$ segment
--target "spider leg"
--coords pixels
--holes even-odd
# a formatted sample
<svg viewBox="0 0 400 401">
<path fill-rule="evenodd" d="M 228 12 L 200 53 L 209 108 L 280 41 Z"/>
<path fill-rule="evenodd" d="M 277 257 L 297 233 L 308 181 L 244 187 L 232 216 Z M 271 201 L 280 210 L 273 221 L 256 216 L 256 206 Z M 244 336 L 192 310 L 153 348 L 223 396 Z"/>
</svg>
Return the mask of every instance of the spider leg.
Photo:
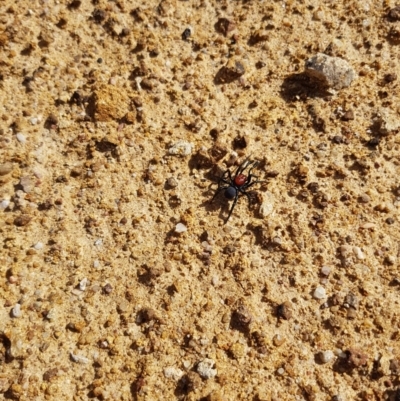
<svg viewBox="0 0 400 401">
<path fill-rule="evenodd" d="M 236 195 L 230 210 L 228 216 L 225 221 L 225 225 L 226 224 L 230 217 L 237 202 L 239 196 L 239 192 L 236 192 Z"/>
<path fill-rule="evenodd" d="M 248 156 L 238 167 L 235 173 L 235 177 L 236 176 L 243 173 L 243 172 L 252 162 L 249 161 L 250 156 Z"/>
<path fill-rule="evenodd" d="M 252 173 L 252 170 L 258 166 L 259 162 L 257 161 L 253 161 L 252 164 L 253 164 L 250 169 L 248 174 L 249 178 L 249 180 L 252 176 L 251 171 Z"/>
<path fill-rule="evenodd" d="M 251 206 L 252 199 L 251 198 L 250 194 L 242 190 L 239 191 L 243 194 L 246 195 L 247 198 L 249 203 L 249 206 Z"/>
<path fill-rule="evenodd" d="M 258 180 L 244 184 L 241 188 L 243 190 L 244 190 L 250 187 L 255 184 L 259 183 L 263 183 L 265 181 Z"/>
</svg>

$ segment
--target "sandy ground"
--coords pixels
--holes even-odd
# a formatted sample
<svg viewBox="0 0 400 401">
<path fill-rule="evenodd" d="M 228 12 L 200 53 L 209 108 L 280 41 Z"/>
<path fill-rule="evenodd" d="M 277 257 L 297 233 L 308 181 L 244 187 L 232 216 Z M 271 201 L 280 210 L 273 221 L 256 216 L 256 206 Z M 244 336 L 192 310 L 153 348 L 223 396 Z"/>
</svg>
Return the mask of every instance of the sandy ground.
<svg viewBox="0 0 400 401">
<path fill-rule="evenodd" d="M 400 400 L 399 223 L 399 82 L 400 10 L 393 1 L 332 1 L 122 0 L 0 1 L 0 302 L 0 398 L 15 400 L 247 400 L 256 401 L 301 400 Z M 260 162 L 252 171 L 262 182 L 249 187 L 250 201 L 242 194 L 227 224 L 223 224 L 231 206 L 222 192 L 211 202 L 218 185 L 215 179 L 229 169 L 233 172 L 246 159 Z M 319 52 L 346 64 L 353 75 L 345 86 L 319 80 L 305 68 Z"/>
</svg>

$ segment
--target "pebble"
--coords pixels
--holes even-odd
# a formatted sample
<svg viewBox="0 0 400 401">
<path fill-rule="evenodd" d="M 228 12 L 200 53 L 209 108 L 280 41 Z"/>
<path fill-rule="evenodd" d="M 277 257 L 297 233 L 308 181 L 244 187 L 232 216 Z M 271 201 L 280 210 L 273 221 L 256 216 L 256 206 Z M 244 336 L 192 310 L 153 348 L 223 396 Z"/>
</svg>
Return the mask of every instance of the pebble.
<svg viewBox="0 0 400 401">
<path fill-rule="evenodd" d="M 356 73 L 347 61 L 338 57 L 333 57 L 320 53 L 319 53 L 305 61 L 305 69 L 307 74 L 320 80 L 328 87 L 337 90 L 348 87 L 356 77 Z"/>
<path fill-rule="evenodd" d="M 26 139 L 25 135 L 24 135 L 21 133 L 17 133 L 16 136 L 17 140 L 21 143 L 24 144 L 26 143 Z"/>
<path fill-rule="evenodd" d="M 326 298 L 326 292 L 325 288 L 319 286 L 314 290 L 313 297 L 316 299 L 322 299 Z"/>
<path fill-rule="evenodd" d="M 325 350 L 327 351 L 320 352 L 319 357 L 321 363 L 325 364 L 331 362 L 335 357 L 335 356 L 334 352 L 330 350 Z"/>
<path fill-rule="evenodd" d="M 184 372 L 178 368 L 174 367 L 166 367 L 163 372 L 164 372 L 164 376 L 168 379 L 172 379 L 176 381 L 178 381 L 184 374 Z"/>
<path fill-rule="evenodd" d="M 14 223 L 16 226 L 21 227 L 26 225 L 31 221 L 32 217 L 28 215 L 24 214 L 24 215 L 19 216 L 15 218 Z"/>
<path fill-rule="evenodd" d="M 260 204 L 259 212 L 262 217 L 265 217 L 270 216 L 274 209 L 274 198 L 272 193 L 268 191 L 266 191 L 263 195 L 263 200 L 261 206 Z"/>
<path fill-rule="evenodd" d="M 175 232 L 178 233 L 182 233 L 187 231 L 187 227 L 183 224 L 182 223 L 178 223 L 175 228 Z"/>
<path fill-rule="evenodd" d="M 7 209 L 10 204 L 10 200 L 5 199 L 1 201 L 0 204 L 0 209 L 4 210 Z"/>
<path fill-rule="evenodd" d="M 283 369 L 282 367 L 278 369 L 277 372 L 278 375 L 283 375 L 285 372 L 284 367 Z"/>
<path fill-rule="evenodd" d="M 72 361 L 78 363 L 83 364 L 87 364 L 91 361 L 89 359 L 85 357 L 80 355 L 76 355 L 71 352 L 70 355 Z"/>
<path fill-rule="evenodd" d="M 36 250 L 40 250 L 43 249 L 44 245 L 43 243 L 39 241 L 40 242 L 38 242 L 32 247 Z"/>
<path fill-rule="evenodd" d="M 331 268 L 328 266 L 322 266 L 321 270 L 321 274 L 325 276 L 329 276 L 329 275 L 331 272 Z"/>
<path fill-rule="evenodd" d="M 21 316 L 21 312 L 20 305 L 18 302 L 11 310 L 11 316 L 15 318 L 17 318 Z"/>
<path fill-rule="evenodd" d="M 93 267 L 97 269 L 98 268 L 100 267 L 100 262 L 98 260 L 94 260 L 96 261 L 93 261 Z"/>
<path fill-rule="evenodd" d="M 360 248 L 356 246 L 353 247 L 353 252 L 357 259 L 361 260 L 365 259 L 365 255 L 364 254 Z"/>
<path fill-rule="evenodd" d="M 82 279 L 79 284 L 79 288 L 81 291 L 85 291 L 88 283 L 88 279 L 86 277 Z"/>
<path fill-rule="evenodd" d="M 25 193 L 29 193 L 34 189 L 35 185 L 34 181 L 28 176 L 25 176 L 20 179 L 20 185 L 22 186 L 23 190 Z"/>
<path fill-rule="evenodd" d="M 204 379 L 209 379 L 215 377 L 217 374 L 217 369 L 213 368 L 215 365 L 215 361 L 211 359 L 206 358 L 204 359 L 198 363 L 197 368 L 197 373 Z"/>
<path fill-rule="evenodd" d="M 0 176 L 4 176 L 7 175 L 12 172 L 13 168 L 13 164 L 8 162 L 0 165 Z"/>
<path fill-rule="evenodd" d="M 394 132 L 397 132 L 400 128 L 400 123 L 396 115 L 387 111 L 381 109 L 379 117 L 375 119 L 376 124 L 379 126 L 379 133 L 382 135 L 388 135 Z"/>
<path fill-rule="evenodd" d="M 174 144 L 168 149 L 168 153 L 171 155 L 183 156 L 187 156 L 191 154 L 193 150 L 193 144 L 189 142 L 181 140 Z"/>
</svg>

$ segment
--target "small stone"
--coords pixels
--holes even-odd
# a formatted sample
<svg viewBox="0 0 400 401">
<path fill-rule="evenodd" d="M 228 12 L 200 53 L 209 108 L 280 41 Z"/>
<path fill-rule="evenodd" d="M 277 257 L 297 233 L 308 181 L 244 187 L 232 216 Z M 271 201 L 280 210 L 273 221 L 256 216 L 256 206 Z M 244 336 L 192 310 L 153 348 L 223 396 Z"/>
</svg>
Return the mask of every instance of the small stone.
<svg viewBox="0 0 400 401">
<path fill-rule="evenodd" d="M 88 283 L 88 279 L 86 277 L 84 278 L 80 281 L 79 286 L 80 291 L 85 291 Z"/>
<path fill-rule="evenodd" d="M 207 380 L 208 379 L 215 377 L 217 374 L 217 369 L 214 368 L 215 364 L 215 361 L 211 359 L 206 358 L 204 359 L 198 363 L 197 368 L 197 372 L 202 378 Z"/>
<path fill-rule="evenodd" d="M 5 199 L 1 201 L 0 204 L 0 209 L 3 210 L 4 210 L 8 208 L 10 204 L 10 200 L 6 199 Z"/>
<path fill-rule="evenodd" d="M 399 5 L 389 10 L 388 14 L 388 18 L 391 22 L 400 21 L 400 7 Z"/>
<path fill-rule="evenodd" d="M 26 226 L 32 219 L 32 217 L 28 215 L 24 214 L 24 215 L 19 216 L 15 218 L 14 223 L 16 226 L 21 227 Z"/>
<path fill-rule="evenodd" d="M 347 358 L 349 365 L 353 367 L 357 367 L 366 365 L 368 358 L 368 356 L 360 351 L 360 350 L 353 348 L 351 348 L 345 352 L 347 356 Z"/>
<path fill-rule="evenodd" d="M 13 164 L 8 162 L 0 165 L 0 176 L 4 176 L 7 175 L 12 172 L 13 168 Z"/>
<path fill-rule="evenodd" d="M 262 204 L 260 205 L 259 212 L 261 216 L 265 218 L 265 217 L 269 216 L 273 212 L 274 208 L 275 199 L 272 193 L 268 191 L 266 191 L 262 196 Z"/>
<path fill-rule="evenodd" d="M 174 367 L 166 367 L 163 372 L 164 372 L 164 376 L 168 379 L 172 379 L 176 381 L 178 381 L 184 374 L 184 372 L 178 368 Z"/>
<path fill-rule="evenodd" d="M 277 374 L 281 376 L 285 373 L 285 369 L 281 367 L 282 368 L 277 369 Z"/>
<path fill-rule="evenodd" d="M 103 288 L 102 290 L 105 295 L 110 295 L 113 290 L 113 286 L 112 288 L 111 284 L 107 283 Z"/>
<path fill-rule="evenodd" d="M 279 334 L 276 334 L 273 338 L 273 344 L 277 347 L 281 346 L 286 340 L 284 337 Z"/>
<path fill-rule="evenodd" d="M 20 317 L 21 315 L 21 310 L 20 305 L 18 302 L 11 310 L 11 317 L 16 318 Z"/>
<path fill-rule="evenodd" d="M 354 118 L 354 112 L 351 110 L 349 110 L 345 112 L 342 118 L 343 118 L 344 121 L 347 121 L 354 120 L 355 116 Z"/>
<path fill-rule="evenodd" d="M 172 188 L 176 188 L 178 186 L 178 182 L 177 181 L 174 177 L 170 177 L 169 179 L 168 177 L 167 183 L 168 187 Z"/>
<path fill-rule="evenodd" d="M 74 362 L 81 364 L 87 364 L 91 361 L 89 359 L 85 357 L 80 355 L 76 355 L 71 352 L 70 355 L 71 360 Z"/>
<path fill-rule="evenodd" d="M 365 255 L 364 254 L 360 248 L 356 246 L 353 247 L 353 252 L 357 259 L 361 260 L 365 259 Z"/>
<path fill-rule="evenodd" d="M 385 109 L 380 109 L 377 114 L 373 121 L 374 124 L 381 135 L 386 136 L 399 131 L 400 129 L 400 122 L 396 113 L 390 111 Z"/>
<path fill-rule="evenodd" d="M 215 29 L 219 32 L 226 36 L 232 31 L 235 29 L 235 23 L 232 21 L 226 18 L 220 17 L 222 18 L 219 18 L 215 25 Z"/>
<path fill-rule="evenodd" d="M 307 74 L 320 80 L 326 87 L 338 90 L 350 86 L 356 75 L 355 72 L 348 62 L 338 57 L 332 57 L 319 52 L 318 54 L 307 60 L 305 64 L 305 69 Z"/>
<path fill-rule="evenodd" d="M 243 332 L 248 330 L 253 318 L 248 309 L 243 305 L 241 305 L 232 313 L 231 322 L 231 327 L 235 329 Z"/>
<path fill-rule="evenodd" d="M 358 201 L 361 203 L 365 203 L 365 204 L 370 202 L 370 198 L 367 194 L 363 194 L 358 197 Z"/>
<path fill-rule="evenodd" d="M 175 228 L 175 232 L 178 233 L 182 233 L 187 231 L 187 227 L 183 224 L 182 223 L 178 223 Z"/>
<path fill-rule="evenodd" d="M 385 263 L 389 265 L 394 265 L 396 262 L 396 257 L 393 255 L 387 255 L 385 258 Z"/>
<path fill-rule="evenodd" d="M 326 292 L 325 288 L 319 286 L 314 290 L 313 297 L 316 299 L 320 300 L 326 298 Z"/>
<path fill-rule="evenodd" d="M 219 70 L 215 78 L 215 82 L 218 84 L 230 83 L 236 80 L 242 76 L 245 72 L 245 68 L 243 62 L 235 58 L 231 58 L 224 67 Z"/>
<path fill-rule="evenodd" d="M 329 275 L 331 272 L 331 268 L 328 266 L 323 266 L 321 269 L 321 274 L 325 276 L 329 276 Z"/>
<path fill-rule="evenodd" d="M 28 176 L 25 176 L 20 179 L 20 184 L 22 187 L 24 192 L 27 193 L 31 193 L 35 186 L 35 184 L 32 178 Z"/>
<path fill-rule="evenodd" d="M 246 353 L 245 351 L 245 347 L 242 345 L 244 344 L 236 343 L 230 347 L 230 353 L 234 359 L 239 359 L 244 357 Z"/>
<path fill-rule="evenodd" d="M 290 302 L 287 301 L 277 306 L 277 314 L 278 318 L 282 318 L 283 319 L 288 320 L 292 317 L 292 313 L 291 306 Z"/>
<path fill-rule="evenodd" d="M 168 152 L 170 155 L 187 156 L 191 154 L 193 150 L 193 144 L 182 140 L 180 140 L 174 144 L 169 148 Z"/>
<path fill-rule="evenodd" d="M 326 350 L 319 353 L 319 360 L 324 364 L 331 362 L 335 357 L 335 356 L 334 352 L 330 350 Z"/>
<path fill-rule="evenodd" d="M 21 134 L 23 133 L 18 133 L 17 132 L 16 137 L 18 141 L 19 142 L 23 144 L 27 143 L 26 142 L 26 138 L 25 135 Z"/>
<path fill-rule="evenodd" d="M 40 242 L 38 242 L 32 247 L 36 250 L 40 250 L 43 249 L 44 245 L 43 243 L 39 241 Z"/>
<path fill-rule="evenodd" d="M 385 220 L 387 224 L 391 225 L 395 223 L 395 220 L 392 218 L 390 217 Z"/>
</svg>

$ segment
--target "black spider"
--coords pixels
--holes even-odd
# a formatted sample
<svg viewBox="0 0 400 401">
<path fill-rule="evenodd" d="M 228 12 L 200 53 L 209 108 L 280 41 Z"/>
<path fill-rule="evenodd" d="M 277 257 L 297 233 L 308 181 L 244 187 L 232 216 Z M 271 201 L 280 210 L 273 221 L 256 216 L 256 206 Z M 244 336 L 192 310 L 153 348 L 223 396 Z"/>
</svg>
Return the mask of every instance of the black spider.
<svg viewBox="0 0 400 401">
<path fill-rule="evenodd" d="M 218 188 L 215 193 L 211 201 L 212 202 L 223 189 L 225 197 L 229 200 L 234 200 L 225 223 L 229 220 L 240 194 L 246 195 L 251 204 L 251 196 L 245 191 L 254 184 L 262 182 L 258 180 L 256 176 L 252 175 L 252 170 L 258 165 L 259 161 L 250 161 L 248 156 L 239 166 L 234 174 L 233 178 L 229 169 L 225 171 L 219 179 L 218 184 Z M 247 175 L 243 174 L 246 168 L 250 168 Z M 254 177 L 257 181 L 251 181 Z"/>
</svg>

